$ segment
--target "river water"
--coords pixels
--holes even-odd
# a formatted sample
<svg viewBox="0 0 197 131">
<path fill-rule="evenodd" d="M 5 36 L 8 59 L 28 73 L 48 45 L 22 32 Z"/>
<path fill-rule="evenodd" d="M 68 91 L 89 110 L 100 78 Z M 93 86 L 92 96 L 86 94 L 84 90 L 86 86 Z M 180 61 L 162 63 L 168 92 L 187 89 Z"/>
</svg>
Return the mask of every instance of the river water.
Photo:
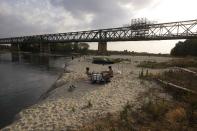
<svg viewBox="0 0 197 131">
<path fill-rule="evenodd" d="M 4 127 L 5 125 L 10 124 L 13 120 L 15 115 L 22 109 L 29 106 L 34 104 L 38 101 L 40 96 L 53 84 L 58 77 L 59 73 L 62 71 L 65 64 L 69 59 L 68 57 L 64 56 L 53 56 L 37 54 L 27 53 L 21 53 L 17 52 L 13 53 L 7 52 L 0 52 L 0 128 Z"/>
</svg>

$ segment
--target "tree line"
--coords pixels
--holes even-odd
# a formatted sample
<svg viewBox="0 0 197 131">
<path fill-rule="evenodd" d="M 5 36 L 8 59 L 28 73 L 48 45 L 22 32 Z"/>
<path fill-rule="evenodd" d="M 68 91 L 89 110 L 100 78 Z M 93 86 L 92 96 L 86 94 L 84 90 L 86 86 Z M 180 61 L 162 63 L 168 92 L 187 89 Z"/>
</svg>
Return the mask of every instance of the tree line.
<svg viewBox="0 0 197 131">
<path fill-rule="evenodd" d="M 186 40 L 183 42 L 179 41 L 176 45 L 171 51 L 171 55 L 176 56 L 186 56 L 190 55 L 193 56 L 197 56 L 197 39 L 189 39 L 191 40 Z"/>
<path fill-rule="evenodd" d="M 52 44 L 51 47 L 51 51 L 53 52 L 57 52 L 64 53 L 62 52 L 67 53 L 72 53 L 72 52 L 76 53 L 80 53 L 84 54 L 87 53 L 88 49 L 89 51 L 89 44 L 85 43 L 59 43 L 57 44 Z"/>
<path fill-rule="evenodd" d="M 58 53 L 80 53 L 84 54 L 87 53 L 88 49 L 89 51 L 89 44 L 85 43 L 52 43 L 54 44 L 50 44 L 50 48 L 51 52 Z M 34 43 L 27 43 L 20 45 L 21 50 L 23 51 L 38 52 L 40 51 L 40 44 Z"/>
</svg>

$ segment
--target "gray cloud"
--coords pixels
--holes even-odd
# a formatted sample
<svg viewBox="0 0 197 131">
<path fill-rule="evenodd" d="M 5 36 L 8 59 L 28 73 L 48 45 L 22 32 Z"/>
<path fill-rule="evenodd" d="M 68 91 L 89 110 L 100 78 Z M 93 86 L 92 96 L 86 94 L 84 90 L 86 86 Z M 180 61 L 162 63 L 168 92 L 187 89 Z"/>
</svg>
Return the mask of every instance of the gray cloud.
<svg viewBox="0 0 197 131">
<path fill-rule="evenodd" d="M 87 29 L 112 27 L 115 26 L 120 26 L 129 22 L 129 21 L 134 15 L 137 11 L 141 9 L 151 5 L 151 2 L 156 0 L 27 0 L 29 1 L 23 0 L 1 0 L 0 7 L 0 37 L 18 36 L 25 35 L 62 32 L 82 30 Z"/>
<path fill-rule="evenodd" d="M 44 23 L 42 19 L 39 18 L 40 14 L 39 8 L 43 5 L 35 5 L 35 0 L 26 1 L 2 0 L 0 6 L 0 37 L 10 37 L 17 36 L 28 35 L 39 34 L 49 32 L 54 32 L 56 27 L 52 26 L 49 29 L 49 25 Z"/>
<path fill-rule="evenodd" d="M 130 20 L 136 11 L 149 5 L 149 3 L 155 0 L 50 0 L 52 5 L 56 6 L 60 6 L 64 7 L 65 10 L 71 13 L 73 17 L 83 20 L 83 18 L 86 14 L 90 14 L 94 16 L 93 17 L 91 24 L 92 27 L 103 27 L 114 26 L 122 24 L 124 24 Z M 126 5 L 130 6 L 126 8 Z"/>
<path fill-rule="evenodd" d="M 49 28 L 40 28 L 37 26 L 33 24 L 29 23 L 22 17 L 21 16 L 9 15 L 0 14 L 1 21 L 0 22 L 0 37 L 12 37 L 16 36 L 31 35 L 44 33 L 49 32 L 53 32 L 55 29 L 53 27 Z"/>
</svg>

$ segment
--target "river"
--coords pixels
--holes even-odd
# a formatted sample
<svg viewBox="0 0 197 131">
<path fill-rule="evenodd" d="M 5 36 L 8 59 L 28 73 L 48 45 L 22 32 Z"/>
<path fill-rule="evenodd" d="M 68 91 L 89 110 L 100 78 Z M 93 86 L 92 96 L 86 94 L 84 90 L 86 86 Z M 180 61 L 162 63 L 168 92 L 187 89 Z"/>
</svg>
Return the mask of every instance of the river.
<svg viewBox="0 0 197 131">
<path fill-rule="evenodd" d="M 36 54 L 28 53 L 21 53 L 17 52 L 13 53 L 9 52 L 0 52 L 0 128 L 1 128 L 9 124 L 14 120 L 14 116 L 23 109 L 34 104 L 38 101 L 40 96 L 53 84 L 58 77 L 59 73 L 62 71 L 65 64 L 69 59 L 69 57 L 64 56 Z"/>
</svg>

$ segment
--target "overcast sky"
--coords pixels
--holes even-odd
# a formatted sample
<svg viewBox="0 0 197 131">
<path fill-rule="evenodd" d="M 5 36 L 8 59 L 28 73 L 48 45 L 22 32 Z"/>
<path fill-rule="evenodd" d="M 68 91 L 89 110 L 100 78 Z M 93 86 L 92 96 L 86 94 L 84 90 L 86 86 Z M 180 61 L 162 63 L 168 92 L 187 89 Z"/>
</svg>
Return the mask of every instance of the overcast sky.
<svg viewBox="0 0 197 131">
<path fill-rule="evenodd" d="M 197 19 L 197 10 L 196 6 L 197 4 L 197 0 L 0 0 L 0 37 L 6 37 L 26 35 L 40 34 L 47 33 L 53 33 L 75 31 L 93 29 L 121 26 L 125 24 L 129 24 L 131 19 L 142 17 L 145 17 L 151 20 L 155 20 L 159 22 L 166 22 L 184 20 L 188 20 Z M 177 41 L 151 41 L 147 42 L 117 42 L 108 44 L 108 49 L 113 50 L 125 50 L 138 51 L 142 52 L 144 51 L 149 52 L 160 53 L 169 53 L 171 49 Z M 96 49 L 97 45 L 93 43 L 90 48 Z"/>
</svg>

